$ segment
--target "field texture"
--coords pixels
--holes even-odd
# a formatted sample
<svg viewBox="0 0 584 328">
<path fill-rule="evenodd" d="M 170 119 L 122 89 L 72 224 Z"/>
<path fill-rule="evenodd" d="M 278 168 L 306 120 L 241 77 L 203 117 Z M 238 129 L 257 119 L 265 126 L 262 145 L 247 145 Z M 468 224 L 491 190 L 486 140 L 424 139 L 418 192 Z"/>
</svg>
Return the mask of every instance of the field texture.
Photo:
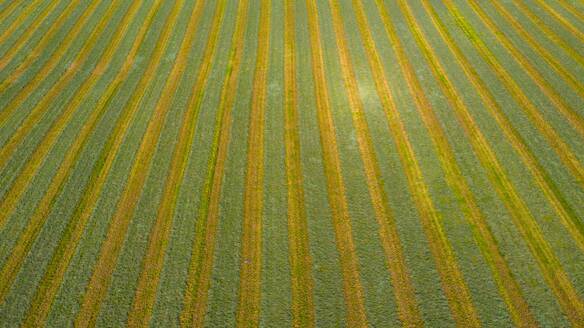
<svg viewBox="0 0 584 328">
<path fill-rule="evenodd" d="M 584 327 L 584 1 L 573 0 L 0 0 L 0 327 L 178 327 L 344 327 L 480 327 Z"/>
</svg>

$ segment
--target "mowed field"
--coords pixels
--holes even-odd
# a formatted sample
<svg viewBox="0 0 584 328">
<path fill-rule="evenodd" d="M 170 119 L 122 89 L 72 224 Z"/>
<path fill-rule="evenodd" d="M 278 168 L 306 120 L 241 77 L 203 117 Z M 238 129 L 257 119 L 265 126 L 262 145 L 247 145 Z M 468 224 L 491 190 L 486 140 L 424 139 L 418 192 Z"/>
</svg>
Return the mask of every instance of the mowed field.
<svg viewBox="0 0 584 328">
<path fill-rule="evenodd" d="M 0 0 L 0 327 L 144 327 L 287 327 L 393 327 L 397 326 L 460 327 L 584 327 L 584 3 L 580 0 L 87 0 Z"/>
</svg>

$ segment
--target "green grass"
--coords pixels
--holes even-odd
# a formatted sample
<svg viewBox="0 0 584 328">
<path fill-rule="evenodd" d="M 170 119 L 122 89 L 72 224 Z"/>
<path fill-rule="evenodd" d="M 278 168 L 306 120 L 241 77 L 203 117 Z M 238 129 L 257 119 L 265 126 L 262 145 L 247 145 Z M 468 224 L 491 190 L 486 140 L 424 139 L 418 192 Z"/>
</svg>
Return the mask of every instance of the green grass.
<svg viewBox="0 0 584 328">
<path fill-rule="evenodd" d="M 580 242 L 584 225 L 584 182 L 576 174 L 584 169 L 584 68 L 577 59 L 581 58 L 584 6 L 576 0 L 498 0 L 491 2 L 382 0 L 400 44 L 390 41 L 375 0 L 361 0 L 373 47 L 380 57 L 382 71 L 417 164 L 406 161 L 395 131 L 390 129 L 352 0 L 228 1 L 171 217 L 164 218 L 170 227 L 152 313 L 147 319 L 152 326 L 178 327 L 185 312 L 185 294 L 199 292 L 187 283 L 195 244 L 210 233 L 203 228 L 208 219 L 217 220 L 204 318 L 199 318 L 208 327 L 236 326 L 240 301 L 249 128 L 262 3 L 270 3 L 270 36 L 263 128 L 263 199 L 261 203 L 260 327 L 300 326 L 294 314 L 285 138 L 285 9 L 287 1 L 293 1 L 295 42 L 296 112 L 310 267 L 300 273 L 312 281 L 314 320 L 311 325 L 325 327 L 345 326 L 360 316 L 354 311 L 362 301 L 365 321 L 358 323 L 382 328 L 402 325 L 394 284 L 367 178 L 366 161 L 377 159 L 379 175 L 415 295 L 409 301 L 416 306 L 425 325 L 437 328 L 472 322 L 460 317 L 464 310 L 452 306 L 461 302 L 477 315 L 480 326 L 508 328 L 531 316 L 542 327 L 581 326 L 584 319 L 584 249 Z M 0 146 L 6 155 L 5 165 L 0 166 L 0 204 L 8 210 L 0 215 L 0 328 L 32 324 L 30 314 L 39 312 L 32 304 L 43 304 L 48 308 L 36 323 L 52 327 L 72 326 L 88 292 L 86 289 L 97 269 L 109 269 L 103 296 L 98 300 L 95 325 L 102 327 L 127 325 L 171 166 L 170 165 L 211 33 L 217 0 L 185 0 L 185 7 L 171 16 L 175 2 L 161 1 L 126 74 L 119 75 L 149 11 L 157 0 L 147 0 L 140 5 L 101 74 L 91 75 L 132 3 L 128 0 L 101 0 L 81 26 L 78 20 L 94 2 L 82 0 L 61 20 L 62 25 L 42 41 L 70 2 L 60 0 L 51 12 L 42 13 L 53 1 L 31 1 L 30 7 L 0 0 L 0 34 L 19 25 L 0 43 Z M 467 187 L 520 293 L 514 297 L 526 301 L 528 313 L 518 317 L 510 311 L 481 240 L 484 238 L 471 224 L 470 202 L 460 194 Z M 316 113 L 326 111 L 317 100 L 308 4 L 315 4 L 333 135 Z M 113 268 L 96 268 L 108 230 L 121 223 L 112 220 L 122 205 L 130 209 L 128 230 L 123 235 Z M 84 198 L 96 200 L 87 209 L 79 240 L 65 245 L 73 256 L 64 263 L 63 276 L 53 277 L 46 273 L 50 263 L 58 260 L 64 249 L 57 247 L 79 220 Z M 211 186 L 220 137 L 229 133 L 216 217 L 207 217 Z M 359 138 L 368 135 L 358 130 L 347 85 L 353 72 L 372 147 L 370 157 L 360 148 Z M 250 5 L 247 17 L 243 17 L 243 45 L 240 66 L 231 64 L 239 5 Z M 66 72 L 112 4 L 112 15 L 69 78 Z M 186 36 L 194 36 L 192 46 L 183 53 L 186 64 L 176 80 L 169 78 Z M 345 232 L 353 242 L 359 280 L 348 281 L 342 270 L 351 267 Z M 144 180 L 129 179 L 138 155 L 149 159 Z M 445 31 L 481 83 L 482 92 L 451 50 Z M 343 70 L 336 27 L 344 31 L 350 65 Z M 341 170 L 335 178 L 344 185 L 344 192 L 332 188 L 329 165 L 337 155 Z M 162 123 L 153 147 L 141 146 L 150 123 Z M 76 153 L 72 149 L 91 117 L 103 109 Z M 185 30 L 195 7 L 202 1 L 202 17 L 195 30 Z M 564 290 L 572 291 L 571 298 L 562 298 L 549 272 L 565 277 Z M 453 256 L 438 259 L 434 248 L 442 237 Z M 530 44 L 500 10 L 507 10 L 534 42 Z M 345 201 L 348 207 L 347 222 L 334 217 L 334 208 Z M 134 181 L 133 204 L 120 204 L 129 182 Z M 35 300 L 44 287 L 55 284 L 54 298 Z M 352 299 L 346 293 L 348 283 L 363 291 L 362 299 Z M 68 156 L 75 160 L 64 172 L 63 182 L 55 175 Z M 513 91 L 492 65 L 498 65 L 518 87 Z M 470 298 L 445 291 L 452 284 L 468 290 Z M 542 129 L 528 110 L 537 111 L 550 130 Z M 455 264 L 463 281 L 453 282 L 457 275 L 439 263 Z M 235 95 L 232 106 L 220 109 L 224 95 Z M 417 80 L 427 101 L 415 102 Z M 419 36 L 403 8 L 408 8 L 419 25 Z M 225 110 L 232 118 L 230 130 L 220 121 Z M 420 167 L 419 179 L 407 180 L 413 166 Z M 224 89 L 226 78 L 237 72 L 232 89 Z M 77 93 L 87 79 L 95 82 L 86 93 Z M 482 154 L 479 140 L 483 138 L 493 157 Z M 460 106 L 455 108 L 446 88 L 451 87 Z M 331 3 L 337 3 L 339 20 L 333 21 Z M 433 71 L 428 58 L 432 57 L 444 72 Z M 575 79 L 567 82 L 553 62 Z M 498 108 L 491 108 L 484 95 L 490 93 Z M 137 154 L 139 149 L 154 149 L 151 157 Z M 163 94 L 171 83 L 177 83 L 176 93 Z M 493 113 L 506 117 L 505 130 Z M 428 112 L 435 116 L 438 126 L 431 127 Z M 50 131 L 57 131 L 56 137 L 44 143 Z M 427 192 L 429 203 L 422 203 L 419 196 Z M 411 64 L 415 75 L 408 75 L 404 68 Z M 525 109 L 521 95 L 534 105 Z M 26 28 L 37 22 L 39 28 L 26 32 Z M 475 125 L 482 137 L 469 133 Z M 424 39 L 433 51 L 424 53 Z M 525 236 L 532 226 L 540 232 Z M 425 210 L 435 210 L 437 222 Z M 39 51 L 36 57 L 28 57 L 33 48 Z M 39 204 L 48 205 L 39 217 Z M 338 146 L 332 151 L 326 138 Z M 325 146 L 333 156 L 323 157 Z M 58 119 L 71 110 L 69 119 Z M 151 62 L 160 50 L 159 62 Z M 554 204 L 567 210 L 562 215 Z"/>
</svg>

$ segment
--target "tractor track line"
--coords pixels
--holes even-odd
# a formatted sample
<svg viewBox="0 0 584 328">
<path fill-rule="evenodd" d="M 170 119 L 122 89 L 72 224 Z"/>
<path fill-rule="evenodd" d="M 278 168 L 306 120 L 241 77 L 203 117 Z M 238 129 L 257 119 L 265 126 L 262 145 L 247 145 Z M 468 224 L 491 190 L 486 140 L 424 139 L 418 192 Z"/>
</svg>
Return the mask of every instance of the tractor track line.
<svg viewBox="0 0 584 328">
<path fill-rule="evenodd" d="M 239 301 L 237 311 L 237 327 L 259 327 L 261 304 L 262 226 L 264 182 L 264 149 L 265 111 L 267 91 L 267 82 L 270 48 L 271 0 L 262 0 L 260 4 L 260 23 L 257 38 L 257 54 L 252 93 L 248 138 L 247 163 L 245 182 L 242 241 L 240 269 Z"/>
<path fill-rule="evenodd" d="M 21 234 L 8 260 L 0 274 L 0 301 L 4 296 L 5 290 L 15 277 L 37 236 L 49 215 L 56 198 L 60 193 L 71 169 L 75 164 L 89 137 L 93 132 L 97 124 L 103 115 L 114 92 L 111 92 L 96 109 L 91 113 L 89 118 L 81 128 L 73 144 L 67 152 L 63 161 L 58 169 L 42 199 L 36 207 L 25 229 Z M 12 197 L 14 204 L 7 207 L 2 203 L 0 215 L 0 222 L 4 222 L 12 213 L 20 197 L 36 174 L 45 157 L 50 151 L 57 140 L 61 130 L 59 132 L 48 134 L 34 153 L 33 158 L 28 162 L 11 189 L 6 193 L 14 196 Z M 139 3 L 135 2 L 136 6 L 125 17 L 125 26 L 135 18 Z M 86 96 L 83 92 L 74 104 L 68 104 L 73 107 L 78 107 Z M 119 40 L 112 43 L 119 43 L 124 34 L 120 28 L 120 33 L 114 38 Z M 142 37 L 136 39 L 134 49 L 141 43 Z M 84 90 L 89 90 L 90 86 Z M 113 84 L 117 86 L 118 82 Z"/>
<path fill-rule="evenodd" d="M 529 169 L 550 203 L 554 208 L 568 231 L 572 236 L 580 248 L 584 250 L 584 226 L 579 221 L 575 213 L 549 175 L 540 163 L 519 132 L 514 128 L 512 123 L 503 110 L 493 94 L 488 88 L 487 83 L 483 80 L 459 47 L 443 23 L 436 14 L 430 17 L 436 29 L 450 50 L 454 55 L 458 63 L 465 73 L 469 80 L 480 95 L 485 107 L 491 114 L 496 121 L 509 142 L 521 157 L 524 163 Z M 429 13 L 434 9 L 426 7 Z"/>
<path fill-rule="evenodd" d="M 306 0 L 308 15 L 308 26 L 310 33 L 310 42 L 313 76 L 316 99 L 316 111 L 323 157 L 329 203 L 331 207 L 336 243 L 342 270 L 344 295 L 346 310 L 346 319 L 349 327 L 363 327 L 368 325 L 364 301 L 364 291 L 360 282 L 359 265 L 352 234 L 351 220 L 347 204 L 335 131 L 325 71 L 323 50 L 319 24 L 318 11 L 314 0 Z"/>
<path fill-rule="evenodd" d="M 83 82 L 68 101 L 61 113 L 51 125 L 19 174 L 9 188 L 0 206 L 0 227 L 2 227 L 7 219 L 15 209 L 22 195 L 26 190 L 47 155 L 51 150 L 66 127 L 71 121 L 74 115 L 81 105 L 87 94 L 102 75 L 104 70 L 108 65 L 119 46 L 129 27 L 128 25 L 132 20 L 137 11 L 138 7 L 134 2 L 132 6 L 126 13 L 113 37 L 105 48 L 100 59 L 92 72 Z M 11 156 L 30 130 L 34 128 L 36 122 L 25 121 L 0 150 L 0 169 L 4 168 Z M 101 116 L 101 111 L 93 111 L 85 124 L 92 126 Z M 46 106 L 50 106 L 51 90 L 46 93 Z M 105 15 L 104 21 L 109 20 L 109 16 Z M 42 115 L 37 118 L 42 119 Z"/>
<path fill-rule="evenodd" d="M 584 305 L 565 272 L 563 270 L 558 259 L 547 241 L 530 211 L 519 195 L 506 175 L 486 141 L 478 129 L 474 129 L 472 118 L 461 113 L 464 109 L 461 98 L 451 86 L 443 88 L 451 106 L 455 111 L 464 128 L 466 133 L 470 136 L 469 140 L 478 158 L 485 169 L 490 180 L 511 215 L 513 222 L 521 233 L 536 261 L 548 285 L 556 295 L 558 302 L 570 321 L 575 325 L 584 321 Z M 448 81 L 443 72 L 438 72 L 436 67 L 432 67 L 435 76 L 444 84 Z"/>
<path fill-rule="evenodd" d="M 380 169 L 365 114 L 365 108 L 359 96 L 357 80 L 347 45 L 345 28 L 338 4 L 336 0 L 329 1 L 332 13 L 332 20 L 336 34 L 337 46 L 346 91 L 348 96 L 359 147 L 370 196 L 375 212 L 376 219 L 379 226 L 379 235 L 385 253 L 385 257 L 390 273 L 391 282 L 395 296 L 400 320 L 406 326 L 423 326 L 423 320 L 417 304 L 414 287 L 405 260 L 402 247 L 394 217 L 384 190 Z M 362 38 L 371 46 L 372 38 L 361 2 L 353 0 L 353 6 Z"/>
<path fill-rule="evenodd" d="M 41 69 L 33 74 L 32 80 L 25 85 L 11 98 L 6 106 L 0 113 L 0 127 L 3 127 L 9 118 L 42 83 L 54 69 L 58 66 L 59 62 L 67 52 L 79 35 L 83 28 L 87 26 L 87 21 L 94 15 L 99 4 L 105 2 L 93 1 L 77 21 L 74 27 L 69 31 L 69 35 L 51 55 L 43 65 Z M 77 72 L 80 64 L 79 61 L 81 52 L 89 56 L 89 50 L 78 52 L 76 57 L 76 61 L 66 69 L 66 75 L 71 75 Z M 14 83 L 10 79 L 3 81 L 0 85 L 0 93 L 2 93 Z M 84 42 L 84 46 L 91 42 L 96 43 L 97 39 L 90 38 Z M 104 26 L 103 29 L 107 25 L 108 21 L 102 18 L 101 22 Z M 34 112 L 28 115 L 31 116 L 39 115 L 38 111 Z M 114 7 L 115 0 L 109 4 L 109 8 Z M 43 100 L 48 102 L 46 93 Z M 91 33 L 96 34 L 93 30 Z M 21 72 L 16 75 L 20 76 Z M 55 89 L 52 86 L 51 90 Z"/>
<path fill-rule="evenodd" d="M 225 164 L 228 154 L 232 121 L 231 112 L 237 93 L 238 80 L 244 48 L 245 33 L 247 28 L 249 5 L 248 0 L 240 1 L 237 13 L 235 30 L 232 37 L 232 46 L 228 66 L 223 85 L 214 133 L 212 147 L 213 151 L 209 159 L 207 174 L 203 191 L 201 195 L 201 204 L 199 208 L 197 222 L 193 239 L 193 249 L 188 272 L 187 285 L 180 320 L 180 327 L 203 327 L 207 308 L 208 293 L 213 266 L 220 207 L 221 194 Z"/>
<path fill-rule="evenodd" d="M 570 148 L 561 138 L 550 124 L 546 120 L 535 105 L 523 91 L 519 85 L 509 74 L 492 52 L 478 36 L 474 30 L 460 14 L 460 13 L 449 5 L 449 11 L 454 18 L 457 24 L 469 40 L 473 44 L 483 60 L 488 64 L 506 88 L 522 110 L 546 139 L 564 165 L 569 169 L 572 174 L 580 183 L 584 183 L 584 170 L 576 157 Z"/>
<path fill-rule="evenodd" d="M 221 0 L 216 6 L 211 30 L 205 51 L 202 56 L 204 62 L 199 66 L 198 74 L 181 128 L 178 140 L 174 150 L 169 173 L 166 179 L 163 196 L 158 209 L 157 219 L 151 231 L 147 251 L 142 263 L 142 268 L 133 302 L 132 309 L 129 313 L 128 326 L 133 327 L 143 327 L 149 325 L 156 299 L 156 295 L 164 262 L 164 258 L 166 251 L 170 234 L 178 196 L 191 153 L 192 142 L 196 128 L 203 98 L 210 73 L 217 51 L 217 45 L 224 16 L 226 1 Z"/>
<path fill-rule="evenodd" d="M 288 220 L 289 260 L 291 269 L 292 303 L 293 324 L 294 328 L 307 327 L 315 327 L 314 286 L 314 280 L 312 272 L 312 261 L 310 249 L 303 183 L 299 130 L 297 82 L 296 77 L 296 36 L 295 32 L 296 24 L 294 0 L 286 0 L 285 9 L 284 70 L 285 97 L 284 102 L 285 118 L 285 160 L 287 179 Z"/>
<path fill-rule="evenodd" d="M 135 208 L 142 194 L 142 188 L 150 170 L 157 144 L 163 129 L 166 117 L 172 105 L 176 91 L 188 63 L 188 56 L 200 25 L 201 18 L 205 4 L 205 0 L 198 0 L 192 10 L 189 22 L 182 36 L 179 50 L 150 120 L 133 163 L 129 177 L 125 184 L 123 193 L 117 203 L 115 213 L 110 220 L 110 224 L 104 241 L 101 246 L 100 253 L 88 285 L 75 321 L 75 326 L 93 326 L 96 322 L 101 304 L 109 288 L 114 270 L 126 236 L 127 230 L 132 220 Z M 185 0 L 180 0 L 180 7 L 185 9 Z"/>
<path fill-rule="evenodd" d="M 515 60 L 526 72 L 540 89 L 559 111 L 581 136 L 584 136 L 584 120 L 577 112 L 577 111 L 564 101 L 563 98 L 534 65 L 530 61 L 509 39 L 502 30 L 499 29 L 478 4 L 476 1 L 473 0 L 468 3 L 481 21 L 494 36 L 499 43 L 508 51 Z M 582 98 L 582 87 L 574 78 L 571 80 L 566 80 L 571 87 L 577 89 L 577 94 Z M 541 56 L 545 55 L 545 51 L 538 51 Z M 555 66 L 551 66 L 558 73 Z"/>
<path fill-rule="evenodd" d="M 85 227 L 91 216 L 110 170 L 121 146 L 124 136 L 135 116 L 140 101 L 149 82 L 164 54 L 168 39 L 176 22 L 180 7 L 174 10 L 167 19 L 165 27 L 158 40 L 147 67 L 146 72 L 141 78 L 130 100 L 131 106 L 126 106 L 119 118 L 114 129 L 110 135 L 96 165 L 93 169 L 83 197 L 78 203 L 74 213 L 69 220 L 64 233 L 42 279 L 33 302 L 37 307 L 32 307 L 35 311 L 30 311 L 27 321 L 31 322 L 31 326 L 37 326 L 35 322 L 43 322 L 58 291 L 69 264 L 85 231 Z M 120 73 L 108 87 L 107 91 L 103 94 L 98 103 L 98 108 L 107 106 L 108 99 L 114 95 L 119 85 L 123 83 L 132 69 L 137 52 L 162 1 L 156 1 L 145 20 L 145 24 L 140 28 L 142 41 L 133 48 L 133 56 L 128 56 Z"/>
</svg>

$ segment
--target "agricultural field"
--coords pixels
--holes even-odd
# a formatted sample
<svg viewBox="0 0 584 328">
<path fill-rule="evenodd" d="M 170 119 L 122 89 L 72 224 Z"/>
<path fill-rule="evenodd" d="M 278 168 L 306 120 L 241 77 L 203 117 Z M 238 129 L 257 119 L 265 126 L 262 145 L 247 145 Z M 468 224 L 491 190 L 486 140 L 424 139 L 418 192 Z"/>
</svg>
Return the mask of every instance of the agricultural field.
<svg viewBox="0 0 584 328">
<path fill-rule="evenodd" d="M 35 0 L 0 0 L 0 327 L 233 327 L 455 327 L 584 327 L 584 2 L 580 0 Z"/>
</svg>

